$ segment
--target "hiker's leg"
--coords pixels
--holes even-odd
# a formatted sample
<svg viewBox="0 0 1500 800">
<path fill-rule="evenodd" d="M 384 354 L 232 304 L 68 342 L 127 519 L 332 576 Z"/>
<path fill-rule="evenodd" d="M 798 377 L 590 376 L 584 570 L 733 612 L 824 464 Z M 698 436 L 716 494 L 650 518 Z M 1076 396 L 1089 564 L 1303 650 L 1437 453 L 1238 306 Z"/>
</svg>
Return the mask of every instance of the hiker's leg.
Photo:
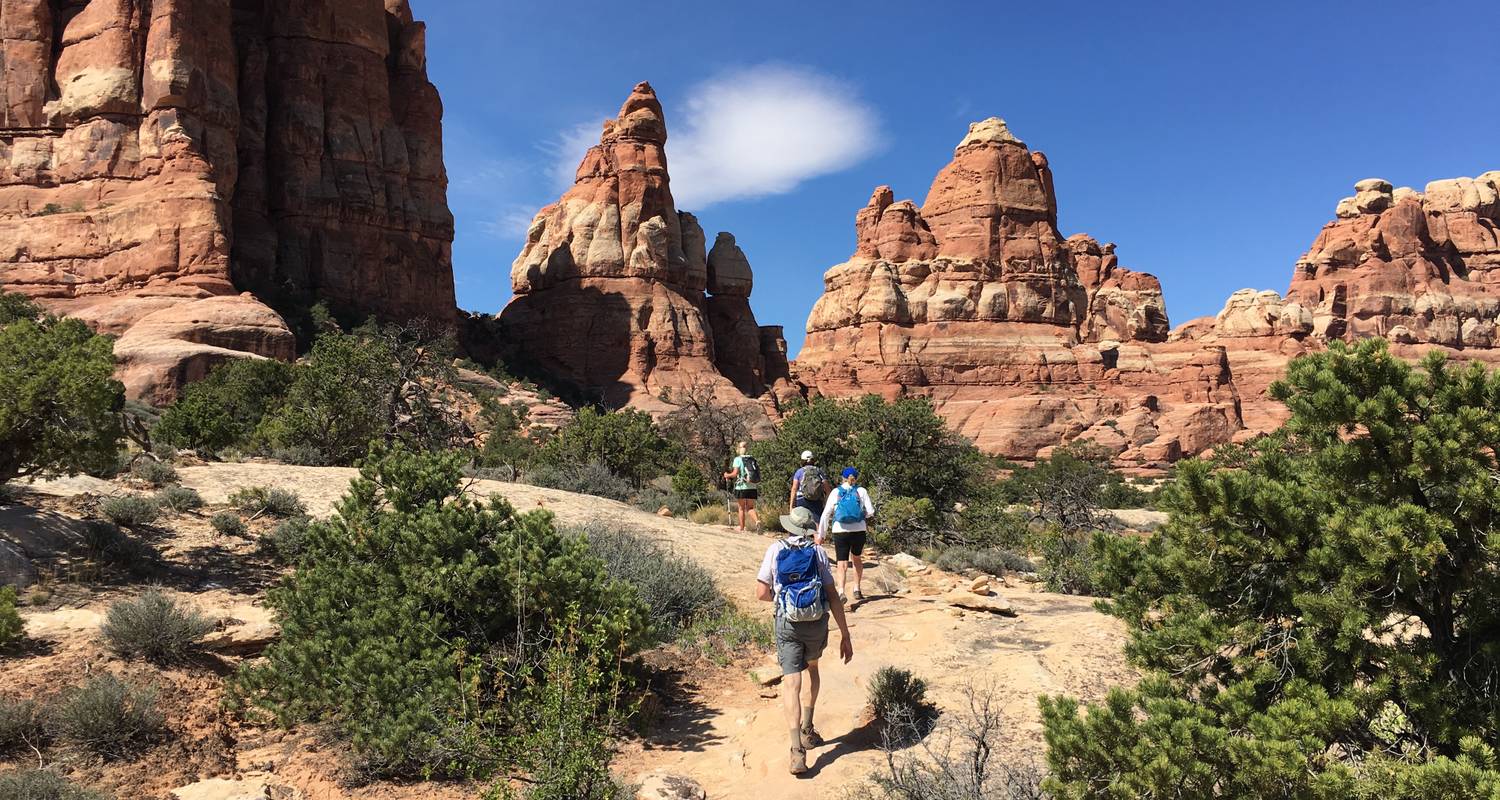
<svg viewBox="0 0 1500 800">
<path fill-rule="evenodd" d="M 854 570 L 855 582 L 855 591 L 862 593 L 863 560 L 861 555 L 851 555 Z"/>
<path fill-rule="evenodd" d="M 800 746 L 800 732 L 802 724 L 801 705 L 800 699 L 802 680 L 802 672 L 782 675 L 782 701 L 787 724 L 791 734 L 791 740 L 794 747 Z"/>
<path fill-rule="evenodd" d="M 752 499 L 748 502 L 749 516 L 753 529 L 759 530 L 760 526 L 757 509 L 757 500 Z"/>
<path fill-rule="evenodd" d="M 838 587 L 838 591 L 841 596 L 846 596 L 847 580 L 847 573 L 848 561 L 839 560 L 836 566 L 836 579 Z"/>
<path fill-rule="evenodd" d="M 807 667 L 808 683 L 808 698 L 803 707 L 802 720 L 802 726 L 808 728 L 813 727 L 814 711 L 820 688 L 820 677 L 818 661 L 810 660 Z"/>
<path fill-rule="evenodd" d="M 740 498 L 737 499 L 738 515 L 738 524 L 739 530 L 743 531 L 745 528 L 747 500 Z"/>
</svg>

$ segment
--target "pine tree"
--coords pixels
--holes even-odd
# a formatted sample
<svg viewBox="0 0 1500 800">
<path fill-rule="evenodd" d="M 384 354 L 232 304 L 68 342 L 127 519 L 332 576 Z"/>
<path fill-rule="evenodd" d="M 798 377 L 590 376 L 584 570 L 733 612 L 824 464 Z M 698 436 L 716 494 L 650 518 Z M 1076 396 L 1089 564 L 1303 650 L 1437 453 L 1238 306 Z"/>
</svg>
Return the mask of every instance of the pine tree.
<svg viewBox="0 0 1500 800">
<path fill-rule="evenodd" d="M 1500 467 L 1500 375 L 1475 364 L 1456 369 L 1434 354 L 1415 367 L 1389 353 L 1383 341 L 1369 340 L 1295 360 L 1271 391 L 1292 413 L 1281 432 L 1222 454 L 1213 463 L 1184 463 L 1164 501 L 1173 518 L 1148 542 L 1106 536 L 1096 540 L 1111 600 L 1100 605 L 1130 626 L 1129 658 L 1148 673 L 1137 689 L 1116 691 L 1085 714 L 1068 698 L 1043 698 L 1053 794 L 1063 798 L 1366 797 L 1499 797 L 1494 749 L 1500 742 Z"/>
</svg>

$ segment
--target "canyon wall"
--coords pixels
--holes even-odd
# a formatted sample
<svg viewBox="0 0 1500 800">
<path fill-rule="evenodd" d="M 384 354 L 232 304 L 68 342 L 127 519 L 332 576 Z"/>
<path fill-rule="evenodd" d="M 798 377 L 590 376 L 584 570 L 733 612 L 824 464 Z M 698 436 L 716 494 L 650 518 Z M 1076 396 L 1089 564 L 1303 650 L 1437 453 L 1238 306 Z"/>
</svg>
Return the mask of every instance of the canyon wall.
<svg viewBox="0 0 1500 800">
<path fill-rule="evenodd" d="M 923 206 L 895 199 L 890 187 L 879 187 L 856 217 L 856 250 L 852 258 L 825 273 L 825 291 L 808 318 L 806 343 L 796 362 L 796 374 L 816 395 L 849 396 L 871 392 L 887 397 L 926 396 L 957 429 L 988 451 L 1014 458 L 1032 458 L 1058 444 L 1080 438 L 1094 439 L 1125 461 L 1167 461 L 1230 440 L 1243 423 L 1224 348 L 1190 341 L 1170 342 L 1165 306 L 1157 278 L 1120 266 L 1114 247 L 1080 234 L 1065 239 L 1057 228 L 1057 202 L 1046 155 L 1031 151 L 997 117 L 973 124 L 933 183 Z"/>
<path fill-rule="evenodd" d="M 523 249 L 512 265 L 513 298 L 500 315 L 502 338 L 526 366 L 592 401 L 656 411 L 669 410 L 671 393 L 705 382 L 726 402 L 762 397 L 773 412 L 778 399 L 797 393 L 788 379 L 785 344 L 778 329 L 759 326 L 748 304 L 754 278 L 747 258 L 731 234 L 719 233 L 711 249 L 695 216 L 675 209 L 665 151 L 667 131 L 662 107 L 649 83 L 635 86 L 615 119 L 605 121 L 599 144 L 590 149 L 577 170 L 575 184 L 556 202 L 541 209 L 530 225 Z"/>
<path fill-rule="evenodd" d="M 35 298 L 51 311 L 78 316 L 116 336 L 122 377 L 132 395 L 163 404 L 221 360 L 249 354 L 290 359 L 296 346 L 287 322 L 269 306 L 295 308 L 320 299 L 347 313 L 451 321 L 455 312 L 450 251 L 453 231 L 441 151 L 441 103 L 425 72 L 425 30 L 401 0 L 0 0 L 0 286 Z"/>
</svg>

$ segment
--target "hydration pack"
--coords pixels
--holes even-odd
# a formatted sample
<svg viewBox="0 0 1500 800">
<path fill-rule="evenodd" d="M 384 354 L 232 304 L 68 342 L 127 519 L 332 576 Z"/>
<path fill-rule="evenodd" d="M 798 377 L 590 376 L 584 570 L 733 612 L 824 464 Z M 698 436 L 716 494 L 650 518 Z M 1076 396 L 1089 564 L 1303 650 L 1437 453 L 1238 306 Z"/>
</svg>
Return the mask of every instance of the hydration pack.
<svg viewBox="0 0 1500 800">
<path fill-rule="evenodd" d="M 810 465 L 804 468 L 798 486 L 798 497 L 816 502 L 823 500 L 826 496 L 827 477 L 820 467 Z"/>
<path fill-rule="evenodd" d="M 759 484 L 761 477 L 760 470 L 757 461 L 753 456 L 746 455 L 741 457 L 741 469 L 742 473 L 739 477 L 740 481 L 750 484 Z"/>
<path fill-rule="evenodd" d="M 840 486 L 836 503 L 834 517 L 837 522 L 845 524 L 863 522 L 865 518 L 865 511 L 856 487 Z"/>
<path fill-rule="evenodd" d="M 814 621 L 822 619 L 827 614 L 827 604 L 819 568 L 819 548 L 810 541 L 799 545 L 786 545 L 776 556 L 776 581 L 780 588 L 776 600 L 776 612 L 786 620 L 792 622 Z"/>
</svg>

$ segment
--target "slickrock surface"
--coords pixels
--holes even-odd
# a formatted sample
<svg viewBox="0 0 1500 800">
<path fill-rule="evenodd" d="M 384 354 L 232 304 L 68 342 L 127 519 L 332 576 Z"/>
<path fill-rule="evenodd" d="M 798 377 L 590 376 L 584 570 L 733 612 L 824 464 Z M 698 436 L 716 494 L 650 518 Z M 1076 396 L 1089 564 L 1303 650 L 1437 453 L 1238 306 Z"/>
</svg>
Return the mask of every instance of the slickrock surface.
<svg viewBox="0 0 1500 800">
<path fill-rule="evenodd" d="M 122 375 L 135 395 L 161 403 L 218 360 L 236 355 L 290 356 L 295 344 L 284 320 L 261 300 L 322 300 L 355 312 L 450 320 L 455 313 L 450 252 L 453 233 L 441 147 L 441 104 L 425 73 L 425 30 L 403 0 L 152 0 L 4 0 L 0 2 L 0 284 L 38 299 L 52 311 L 78 315 L 108 333 L 121 334 Z"/>
<path fill-rule="evenodd" d="M 1190 341 L 1168 343 L 1168 320 L 1158 279 L 1120 266 L 1113 247 L 1081 234 L 1065 239 L 1058 230 L 1051 168 L 1043 153 L 1030 151 L 997 117 L 972 125 L 919 208 L 882 185 L 856 217 L 856 253 L 825 274 L 825 291 L 808 318 L 806 345 L 796 361 L 797 374 L 814 392 L 840 397 L 872 392 L 889 397 L 928 396 L 943 416 L 986 450 L 1015 458 L 1031 458 L 1060 443 L 1086 437 L 1110 448 L 1122 461 L 1163 462 L 1228 441 L 1241 426 L 1238 400 L 1223 349 Z"/>
<path fill-rule="evenodd" d="M 662 395 L 707 380 L 724 399 L 737 400 L 765 395 L 768 402 L 795 390 L 787 379 L 786 347 L 777 330 L 761 329 L 749 307 L 752 278 L 749 262 L 731 234 L 720 233 L 709 251 L 703 230 L 691 214 L 675 209 L 665 151 L 667 131 L 662 107 L 649 83 L 635 86 L 616 119 L 605 121 L 599 144 L 590 149 L 577 170 L 575 186 L 536 215 L 511 274 L 514 297 L 500 316 L 505 338 L 520 357 L 559 380 L 611 405 L 631 405 L 653 411 L 666 410 Z"/>
</svg>

